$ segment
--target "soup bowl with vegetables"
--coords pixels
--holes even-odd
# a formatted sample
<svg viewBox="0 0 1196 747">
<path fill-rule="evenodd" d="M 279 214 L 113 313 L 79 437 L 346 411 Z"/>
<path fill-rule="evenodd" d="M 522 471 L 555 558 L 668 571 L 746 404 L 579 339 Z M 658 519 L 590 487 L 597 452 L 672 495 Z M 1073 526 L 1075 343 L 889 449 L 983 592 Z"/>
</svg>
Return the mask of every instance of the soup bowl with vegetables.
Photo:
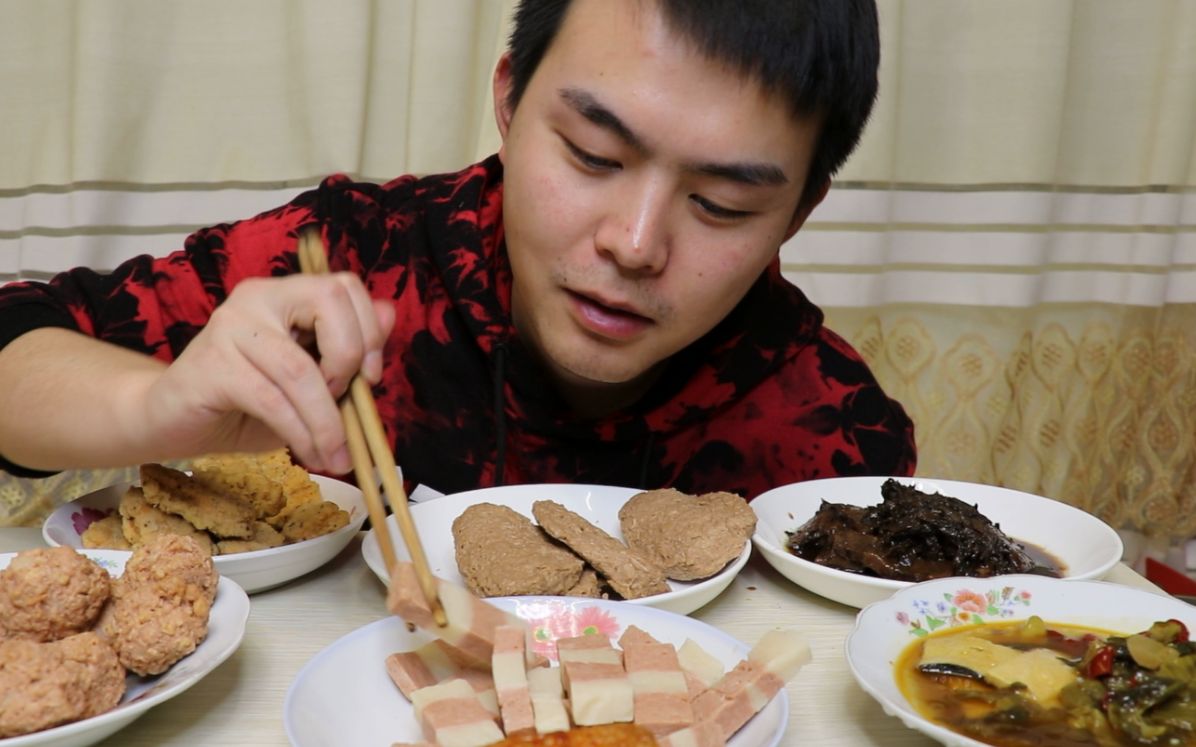
<svg viewBox="0 0 1196 747">
<path fill-rule="evenodd" d="M 1021 747 L 1168 745 L 1196 747 L 1196 643 L 1188 639 L 1196 627 L 1196 608 L 1169 596 L 1098 581 L 1065 581 L 1032 575 L 1009 575 L 983 579 L 955 577 L 916 584 L 862 610 L 846 643 L 847 662 L 858 683 L 892 716 L 946 745 Z"/>
</svg>

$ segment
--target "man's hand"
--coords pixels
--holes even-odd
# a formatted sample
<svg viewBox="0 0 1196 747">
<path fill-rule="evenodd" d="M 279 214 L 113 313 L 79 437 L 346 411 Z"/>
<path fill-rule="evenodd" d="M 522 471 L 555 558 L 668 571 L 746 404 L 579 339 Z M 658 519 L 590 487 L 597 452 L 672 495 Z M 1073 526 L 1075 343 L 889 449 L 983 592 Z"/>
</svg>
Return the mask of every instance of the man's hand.
<svg viewBox="0 0 1196 747">
<path fill-rule="evenodd" d="M 382 377 L 382 350 L 395 320 L 390 301 L 373 301 L 355 274 L 249 279 L 240 283 L 172 365 L 64 329 L 48 328 L 25 333 L 0 352 L 0 454 L 21 466 L 47 470 L 128 465 L 220 452 L 265 450 L 286 444 L 309 469 L 341 473 L 351 468 L 336 400 L 359 371 L 371 384 Z"/>
<path fill-rule="evenodd" d="M 360 372 L 370 384 L 379 382 L 382 372 L 382 350 L 395 318 L 392 304 L 372 301 L 360 279 L 349 272 L 330 275 L 251 279 L 239 284 L 177 360 L 146 391 L 144 411 L 153 431 L 199 452 L 261 450 L 286 442 L 296 457 L 311 469 L 342 473 L 351 468 L 336 400 L 345 392 L 353 376 Z"/>
</svg>

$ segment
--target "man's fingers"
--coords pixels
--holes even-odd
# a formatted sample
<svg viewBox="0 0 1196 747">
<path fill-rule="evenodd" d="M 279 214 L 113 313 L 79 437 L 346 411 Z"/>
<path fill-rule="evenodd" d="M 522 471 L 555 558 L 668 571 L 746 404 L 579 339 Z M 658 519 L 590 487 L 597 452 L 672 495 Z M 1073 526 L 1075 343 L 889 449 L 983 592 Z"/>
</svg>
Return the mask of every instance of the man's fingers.
<svg viewBox="0 0 1196 747">
<path fill-rule="evenodd" d="M 335 472 L 344 472 L 349 468 L 343 426 L 338 409 L 320 368 L 307 352 L 286 335 L 237 336 L 237 351 L 267 384 L 258 383 L 251 401 L 241 403 L 247 413 L 265 422 L 297 450 L 303 452 L 302 460 L 311 466 Z"/>
</svg>

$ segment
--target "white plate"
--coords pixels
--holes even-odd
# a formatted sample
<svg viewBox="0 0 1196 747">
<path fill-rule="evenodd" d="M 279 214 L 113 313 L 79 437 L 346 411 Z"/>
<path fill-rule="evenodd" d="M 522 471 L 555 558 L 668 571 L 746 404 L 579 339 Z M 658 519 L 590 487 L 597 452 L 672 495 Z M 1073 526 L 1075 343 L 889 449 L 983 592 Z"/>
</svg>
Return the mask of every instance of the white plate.
<svg viewBox="0 0 1196 747">
<path fill-rule="evenodd" d="M 869 605 L 859 613 L 854 630 L 846 637 L 845 652 L 851 672 L 862 688 L 880 703 L 887 714 L 898 718 L 906 725 L 952 747 L 986 747 L 984 743 L 953 732 L 920 716 L 900 691 L 894 677 L 893 665 L 903 650 L 932 628 L 939 629 L 988 621 L 1012 621 L 1037 615 L 1049 623 L 1064 623 L 1093 627 L 1114 632 L 1139 632 L 1158 620 L 1177 619 L 1196 631 L 1196 607 L 1167 596 L 1099 581 L 1069 581 L 1030 575 L 1009 575 L 985 579 L 955 577 L 924 582 L 901 590 L 888 599 Z"/>
<path fill-rule="evenodd" d="M 571 484 L 537 484 L 481 489 L 448 495 L 411 505 L 410 511 L 433 574 L 457 584 L 464 584 L 457 566 L 451 527 L 454 520 L 469 506 L 485 502 L 506 506 L 534 520 L 531 507 L 537 500 L 554 500 L 622 541 L 618 512 L 627 500 L 642 491 L 630 488 Z M 693 612 L 711 601 L 728 586 L 747 561 L 751 551 L 751 541 L 746 541 L 742 553 L 717 574 L 707 579 L 687 582 L 668 580 L 669 592 L 632 600 L 626 603 L 655 607 L 682 614 Z M 363 540 L 362 551 L 367 564 L 384 583 L 388 580 L 375 532 L 371 529 Z M 396 546 L 396 557 L 409 560 L 410 556 L 402 542 L 394 515 L 388 517 L 388 527 Z"/>
<path fill-rule="evenodd" d="M 1123 548 L 1120 536 L 1104 522 L 1078 508 L 1037 495 L 999 487 L 965 482 L 919 478 L 894 478 L 925 492 L 938 492 L 975 505 L 980 512 L 1014 540 L 1030 543 L 1046 551 L 1065 564 L 1066 580 L 1101 579 L 1121 560 Z M 823 500 L 857 506 L 866 506 L 881 503 L 880 487 L 887 477 L 850 477 L 818 480 L 792 484 L 764 492 L 750 503 L 758 518 L 753 543 L 772 566 L 793 582 L 817 594 L 846 605 L 863 607 L 913 583 L 877 578 L 830 568 L 798 557 L 787 549 L 788 535 L 814 516 Z"/>
<path fill-rule="evenodd" d="M 217 571 L 223 576 L 234 580 L 248 593 L 255 593 L 287 582 L 314 570 L 335 557 L 359 531 L 367 515 L 363 495 L 357 487 L 341 481 L 317 475 L 312 475 L 324 499 L 335 503 L 348 512 L 350 517 L 348 525 L 332 533 L 308 540 L 275 548 L 217 556 L 213 558 Z M 105 513 L 115 511 L 129 484 L 124 483 L 96 491 L 57 508 L 43 523 L 42 533 L 46 543 L 52 546 L 65 545 L 79 549 L 83 547 L 80 535 L 94 516 L 86 516 L 82 509 L 94 509 Z"/>
<path fill-rule="evenodd" d="M 119 704 L 113 709 L 97 716 L 35 733 L 0 740 L 0 747 L 82 747 L 96 743 L 132 722 L 152 707 L 184 692 L 217 667 L 236 651 L 242 640 L 250 607 L 247 595 L 238 584 L 227 578 L 220 578 L 216 598 L 210 612 L 208 635 L 191 654 L 179 661 L 161 675 L 146 678 L 130 674 L 126 679 L 126 691 Z M 94 560 L 115 576 L 120 576 L 131 553 L 125 551 L 84 549 L 78 551 Z M 17 553 L 0 554 L 0 569 L 7 567 Z"/>
<path fill-rule="evenodd" d="M 390 616 L 347 634 L 313 657 L 302 669 L 288 690 L 284 705 L 284 727 L 294 747 L 338 747 L 342 745 L 385 745 L 397 742 L 420 742 L 422 733 L 409 703 L 398 691 L 385 671 L 384 659 L 392 653 L 414 649 L 430 639 L 422 631 L 410 632 L 402 619 Z M 536 639 L 544 641 L 544 652 L 551 650 L 548 642 L 596 629 L 616 639 L 629 624 L 638 626 L 661 641 L 678 646 L 691 639 L 730 668 L 748 655 L 749 647 L 714 628 L 690 618 L 652 608 L 605 600 L 557 597 L 500 597 L 489 601 L 536 626 Z M 787 691 L 780 692 L 728 742 L 729 747 L 775 747 L 782 738 L 788 718 Z"/>
</svg>

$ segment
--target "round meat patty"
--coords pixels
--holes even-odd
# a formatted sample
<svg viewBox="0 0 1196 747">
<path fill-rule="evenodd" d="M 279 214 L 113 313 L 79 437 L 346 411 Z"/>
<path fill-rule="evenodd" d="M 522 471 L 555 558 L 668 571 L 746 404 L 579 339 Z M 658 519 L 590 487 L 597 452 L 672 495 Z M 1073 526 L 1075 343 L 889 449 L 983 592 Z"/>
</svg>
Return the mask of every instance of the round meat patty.
<svg viewBox="0 0 1196 747">
<path fill-rule="evenodd" d="M 0 738 L 26 734 L 101 714 L 116 706 L 125 692 L 125 670 L 112 649 L 94 632 L 86 632 L 49 643 L 13 639 L 0 642 Z"/>
<path fill-rule="evenodd" d="M 756 516 L 745 500 L 734 493 L 718 492 L 692 496 L 673 489 L 662 489 L 640 493 L 632 497 L 619 511 L 621 530 L 627 545 L 661 566 L 669 578 L 683 581 L 707 578 L 714 575 L 740 554 L 755 528 Z"/>
<path fill-rule="evenodd" d="M 43 642 L 53 641 L 91 629 L 110 594 L 110 577 L 106 571 L 90 559 L 69 547 L 31 549 L 19 553 L 0 574 L 0 619 L 8 637 Z"/>
<path fill-rule="evenodd" d="M 458 567 L 467 587 L 478 596 L 538 595 L 563 595 L 579 583 L 585 562 L 565 548 L 557 544 L 525 516 L 507 507 L 488 503 L 481 503 L 469 507 L 453 521 L 452 529 Z"/>
</svg>

